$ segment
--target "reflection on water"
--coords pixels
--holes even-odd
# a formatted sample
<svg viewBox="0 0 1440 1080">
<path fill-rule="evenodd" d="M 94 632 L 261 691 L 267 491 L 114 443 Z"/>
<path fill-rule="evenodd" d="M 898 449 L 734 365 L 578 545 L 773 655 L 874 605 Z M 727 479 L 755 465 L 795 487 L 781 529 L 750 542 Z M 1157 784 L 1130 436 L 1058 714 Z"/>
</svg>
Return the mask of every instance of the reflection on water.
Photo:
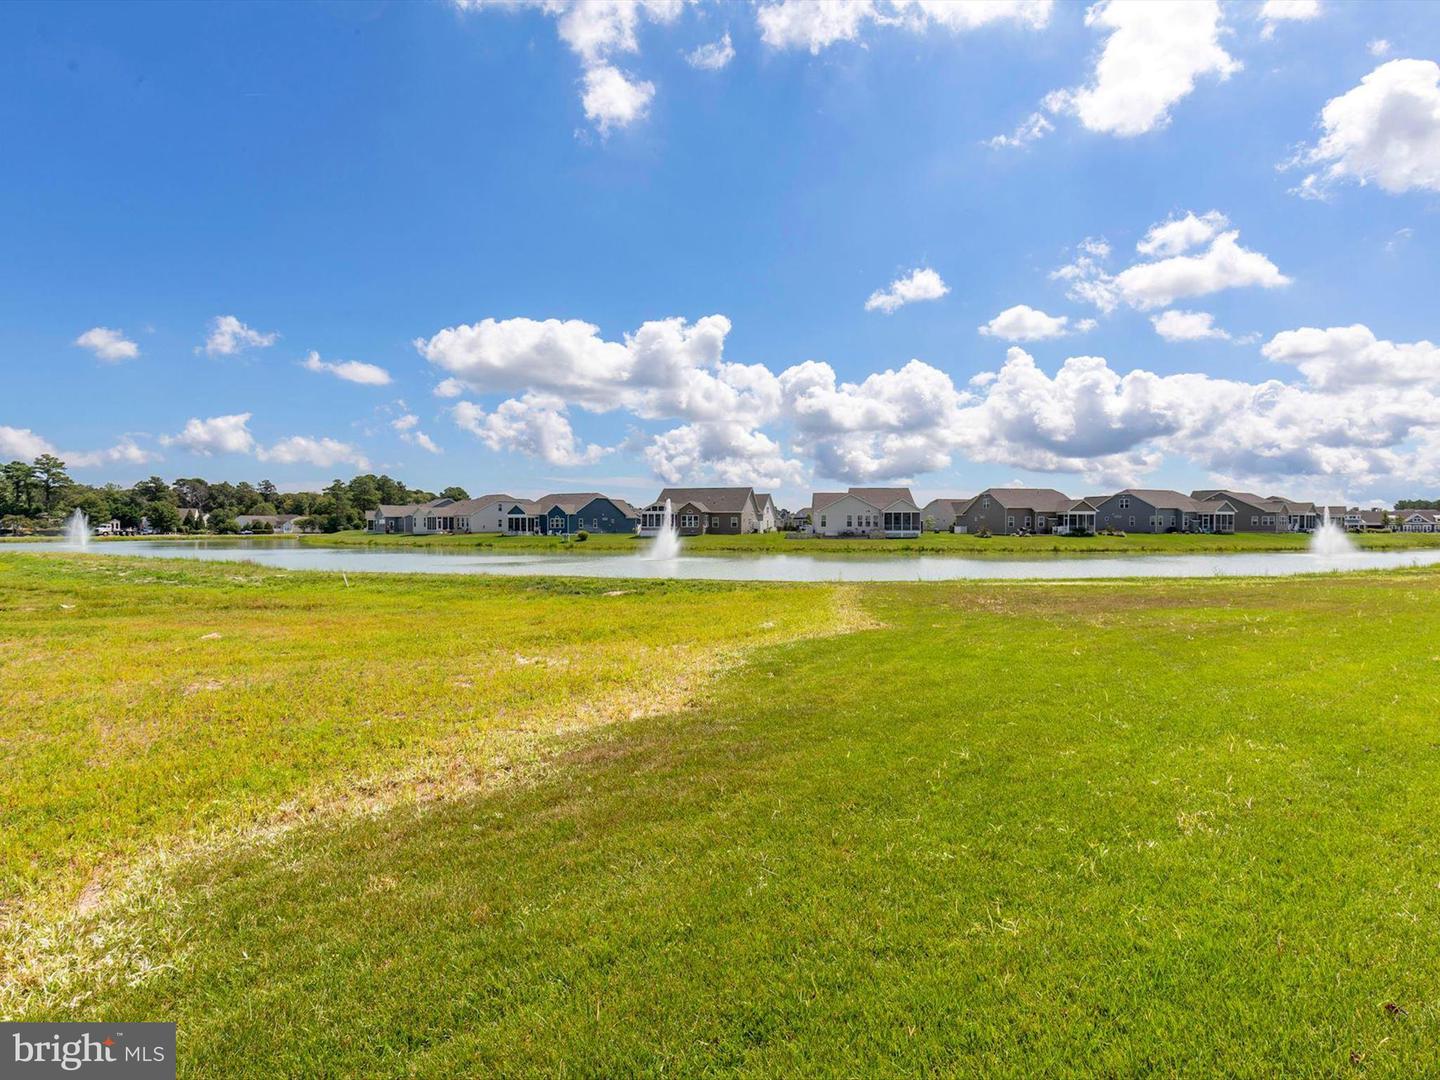
<svg viewBox="0 0 1440 1080">
<path fill-rule="evenodd" d="M 1440 564 L 1440 549 L 1361 551 L 1324 555 L 1311 552 L 1289 552 L 1183 555 L 1064 555 L 996 558 L 929 555 L 850 556 L 802 555 L 686 555 L 659 561 L 627 555 L 564 556 L 544 554 L 467 554 L 427 549 L 325 547 L 290 541 L 217 540 L 175 541 L 116 541 L 89 545 L 88 552 L 97 554 L 246 562 L 291 570 L 367 572 L 779 581 L 930 581 L 972 579 L 1093 579 L 1143 577 L 1282 576 L 1343 570 L 1385 569 Z M 25 551 L 66 550 L 65 545 L 33 544 Z"/>
</svg>

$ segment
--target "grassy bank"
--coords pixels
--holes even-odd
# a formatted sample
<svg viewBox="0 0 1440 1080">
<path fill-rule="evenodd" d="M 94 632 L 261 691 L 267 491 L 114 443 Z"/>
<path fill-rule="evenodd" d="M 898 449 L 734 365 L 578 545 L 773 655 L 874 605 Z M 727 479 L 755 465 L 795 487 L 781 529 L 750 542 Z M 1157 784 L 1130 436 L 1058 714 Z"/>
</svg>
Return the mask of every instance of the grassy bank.
<svg viewBox="0 0 1440 1080">
<path fill-rule="evenodd" d="M 238 767 L 257 808 L 295 786 L 254 779 L 328 752 L 332 771 L 409 759 L 408 731 L 433 731 L 437 695 L 455 700 L 451 724 L 503 727 L 571 677 L 566 667 L 515 663 L 516 653 L 568 657 L 621 691 L 663 661 L 662 643 L 706 650 L 743 637 L 744 660 L 708 669 L 673 710 L 548 737 L 516 782 L 461 786 L 429 802 L 317 817 L 258 841 L 219 842 L 154 872 L 133 895 L 102 902 L 26 955 L 18 1007 L 32 1016 L 178 1019 L 182 1075 L 905 1074 L 1419 1075 L 1433 1070 L 1440 1001 L 1440 900 L 1434 808 L 1440 801 L 1440 574 L 1432 570 L 1301 579 L 870 586 L 856 592 L 867 616 L 830 638 L 804 638 L 807 625 L 848 604 L 829 588 L 738 588 L 696 596 L 673 586 L 502 581 L 356 580 L 348 593 L 327 579 L 225 568 L 14 556 L 0 558 L 0 671 L 7 702 L 5 747 L 74 745 L 71 761 L 117 745 L 125 758 L 166 757 L 143 790 L 169 814 L 127 830 L 139 849 L 185 827 L 207 798 L 185 786 L 198 769 L 211 789 Z M 244 713 L 238 704 L 174 718 L 164 750 L 128 732 L 180 686 L 174 658 L 206 672 L 196 648 L 230 642 L 227 701 L 275 713 L 212 769 L 203 750 Z M 26 825 L 22 880 L 73 876 L 71 863 L 113 840 L 111 799 L 68 797 Z M 360 754 L 323 749 L 340 732 L 366 740 L 358 710 L 390 731 Z M 69 672 L 78 645 L 104 643 L 109 665 Z M 461 688 L 462 657 L 509 656 Z M 72 831 L 90 839 L 61 860 L 41 853 Z M 46 799 L 44 758 L 32 760 L 27 799 Z M 451 592 L 469 617 L 441 612 Z"/>
<path fill-rule="evenodd" d="M 1244 533 L 1222 536 L 1176 534 L 1074 537 L 1032 536 L 997 536 L 986 538 L 948 533 L 926 533 L 916 539 L 884 539 L 792 538 L 781 532 L 735 536 L 705 535 L 684 539 L 684 551 L 694 554 L 856 554 L 1045 555 L 1057 553 L 1163 553 L 1182 554 L 1305 550 L 1310 542 L 1308 535 Z M 411 547 L 494 553 L 612 554 L 635 551 L 651 541 L 633 536 L 593 534 L 583 543 L 550 536 L 453 535 L 380 535 L 358 531 L 303 536 L 302 543 L 343 546 Z M 1384 533 L 1353 536 L 1357 546 L 1369 549 L 1400 549 L 1440 546 L 1440 534 Z"/>
</svg>

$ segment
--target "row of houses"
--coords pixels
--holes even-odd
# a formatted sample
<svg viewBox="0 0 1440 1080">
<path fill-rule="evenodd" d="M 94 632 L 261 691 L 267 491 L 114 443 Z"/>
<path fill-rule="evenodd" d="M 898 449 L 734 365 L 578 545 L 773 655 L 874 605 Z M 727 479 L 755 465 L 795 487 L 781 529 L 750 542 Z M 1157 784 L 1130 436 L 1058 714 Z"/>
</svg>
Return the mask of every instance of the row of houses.
<svg viewBox="0 0 1440 1080">
<path fill-rule="evenodd" d="M 1440 532 L 1440 512 L 1367 510 L 1225 489 L 1199 489 L 1187 494 L 1174 490 L 1129 488 L 1110 494 L 1074 498 L 1052 488 L 989 488 L 970 498 L 937 498 L 920 507 L 907 487 L 851 487 L 845 491 L 815 492 L 811 505 L 793 515 L 778 509 L 771 496 L 748 487 L 666 487 L 644 508 L 599 492 L 555 493 L 531 500 L 500 493 L 464 500 L 439 499 L 402 506 L 383 505 L 367 514 L 368 529 L 386 534 L 474 533 L 570 536 L 580 532 L 655 535 L 671 524 L 681 535 L 760 533 L 793 526 L 816 536 L 916 537 L 924 530 L 974 533 L 1067 535 L 1113 531 L 1149 533 L 1313 532 L 1328 518 L 1352 531 Z M 277 531 L 285 531 L 291 522 L 265 519 Z"/>
<path fill-rule="evenodd" d="M 654 535 L 666 528 L 666 515 L 682 535 L 692 536 L 706 533 L 737 534 L 774 531 L 780 520 L 772 497 L 748 487 L 717 487 L 709 488 L 664 488 L 651 504 L 639 508 L 620 498 L 597 492 L 555 493 L 531 500 L 499 493 L 466 500 L 438 499 L 410 505 L 384 505 L 366 514 L 367 528 L 372 532 L 413 534 L 458 533 L 571 536 L 579 532 Z"/>
<path fill-rule="evenodd" d="M 816 492 L 811 506 L 797 513 L 803 528 L 815 535 L 912 537 L 924 530 L 972 533 L 1065 535 L 1111 531 L 1154 533 L 1314 532 L 1327 518 L 1354 531 L 1400 528 L 1406 531 L 1440 531 L 1440 514 L 1434 511 L 1404 511 L 1397 526 L 1384 511 L 1320 505 L 1308 501 L 1222 489 L 1199 489 L 1187 495 L 1175 490 L 1129 488 L 1115 493 L 1074 498 L 1051 488 L 989 488 L 970 498 L 940 498 L 918 507 L 908 488 L 851 488 L 844 492 Z"/>
</svg>

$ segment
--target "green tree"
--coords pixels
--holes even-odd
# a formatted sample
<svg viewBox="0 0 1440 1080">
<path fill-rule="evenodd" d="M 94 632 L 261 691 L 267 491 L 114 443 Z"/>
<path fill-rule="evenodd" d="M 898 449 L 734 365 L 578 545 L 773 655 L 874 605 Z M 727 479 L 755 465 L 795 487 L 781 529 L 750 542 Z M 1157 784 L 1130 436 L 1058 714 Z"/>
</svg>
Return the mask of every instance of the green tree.
<svg viewBox="0 0 1440 1080">
<path fill-rule="evenodd" d="M 440 494 L 441 497 L 459 501 L 467 500 L 469 497 L 468 492 L 463 487 L 455 486 L 444 488 Z"/>
<path fill-rule="evenodd" d="M 43 505 L 46 512 L 53 508 L 57 494 L 73 483 L 66 471 L 65 463 L 56 456 L 49 454 L 42 454 L 33 461 L 34 476 L 43 494 Z"/>
<path fill-rule="evenodd" d="M 145 516 L 148 520 L 152 529 L 161 533 L 174 533 L 179 531 L 180 523 L 179 513 L 175 505 L 167 500 L 158 500 L 147 504 Z"/>
<path fill-rule="evenodd" d="M 178 506 L 203 510 L 207 508 L 210 495 L 210 487 L 202 478 L 179 478 L 174 483 L 171 489 Z"/>
<path fill-rule="evenodd" d="M 136 483 L 132 489 L 133 494 L 145 504 L 167 499 L 171 496 L 170 485 L 160 477 L 152 476 L 147 479 Z"/>
<path fill-rule="evenodd" d="M 27 512 L 33 508 L 35 477 L 33 466 L 17 459 L 0 468 L 0 475 L 4 482 L 4 496 L 5 509 L 11 513 Z"/>
<path fill-rule="evenodd" d="M 257 492 L 264 501 L 272 504 L 276 502 L 280 495 L 279 490 L 274 483 L 267 479 L 260 482 L 257 488 Z"/>
<path fill-rule="evenodd" d="M 352 505 L 360 511 L 373 510 L 377 508 L 381 501 L 381 495 L 378 478 L 373 475 L 361 475 L 351 480 L 348 486 L 348 492 Z"/>
</svg>

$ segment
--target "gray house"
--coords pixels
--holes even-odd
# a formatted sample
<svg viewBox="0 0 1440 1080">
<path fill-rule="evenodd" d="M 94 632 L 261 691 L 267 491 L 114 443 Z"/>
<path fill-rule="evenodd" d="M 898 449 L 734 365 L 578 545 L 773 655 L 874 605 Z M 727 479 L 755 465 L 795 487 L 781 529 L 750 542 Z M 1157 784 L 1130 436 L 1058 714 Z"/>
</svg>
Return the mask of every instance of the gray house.
<svg viewBox="0 0 1440 1080">
<path fill-rule="evenodd" d="M 1246 532 L 1284 533 L 1294 531 L 1313 531 L 1321 515 L 1314 503 L 1223 489 L 1201 489 L 1191 492 L 1192 498 L 1204 503 L 1229 502 L 1234 514 L 1234 531 Z"/>
<path fill-rule="evenodd" d="M 641 511 L 641 535 L 654 536 L 663 528 L 667 501 L 675 524 L 681 535 L 690 536 L 711 533 L 734 535 L 764 531 L 764 522 L 752 487 L 670 488 L 661 491 L 655 500 Z"/>
<path fill-rule="evenodd" d="M 952 530 L 958 518 L 962 516 L 974 499 L 968 498 L 937 498 L 926 504 L 921 511 L 921 520 L 924 528 L 939 532 L 947 532 Z"/>
<path fill-rule="evenodd" d="M 1117 529 L 1129 532 L 1157 533 L 1176 532 L 1230 533 L 1234 531 L 1235 507 L 1223 498 L 1203 502 L 1177 491 L 1165 489 L 1132 489 L 1121 491 L 1102 500 L 1096 508 L 1096 527 L 1100 529 Z"/>
<path fill-rule="evenodd" d="M 956 525 L 971 533 L 987 530 L 995 534 L 1013 534 L 1025 532 L 1047 533 L 1063 529 L 1075 500 L 1052 488 L 989 488 L 976 496 L 956 519 Z"/>
</svg>

